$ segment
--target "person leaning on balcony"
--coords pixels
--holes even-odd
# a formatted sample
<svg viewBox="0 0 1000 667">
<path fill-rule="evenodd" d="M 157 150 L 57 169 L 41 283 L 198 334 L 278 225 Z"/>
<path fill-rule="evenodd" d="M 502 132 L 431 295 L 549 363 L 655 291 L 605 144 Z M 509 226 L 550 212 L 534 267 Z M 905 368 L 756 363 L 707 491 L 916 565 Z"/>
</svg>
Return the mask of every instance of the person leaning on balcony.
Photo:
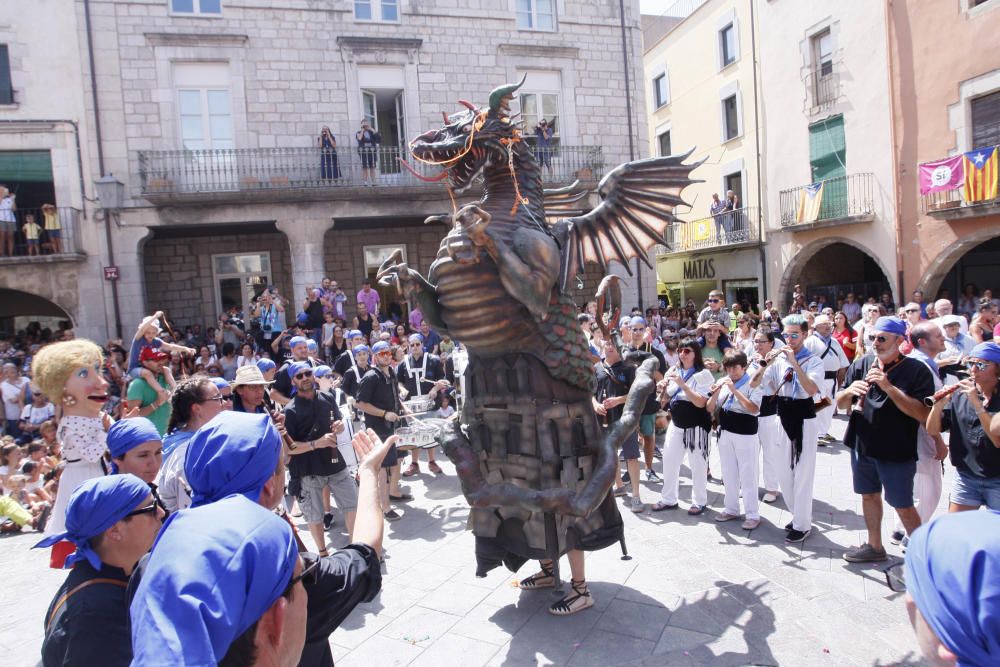
<svg viewBox="0 0 1000 667">
<path fill-rule="evenodd" d="M 338 179 L 342 176 L 339 167 L 336 142 L 335 136 L 331 132 L 329 126 L 323 126 L 320 133 L 318 141 L 321 152 L 321 179 L 325 180 L 332 179 Z"/>
<path fill-rule="evenodd" d="M 42 249 L 46 249 L 52 254 L 57 254 L 61 252 L 61 226 L 56 207 L 51 204 L 47 203 L 42 205 L 41 209 L 43 217 L 43 226 L 47 240 Z"/>
<path fill-rule="evenodd" d="M 0 185 L 0 249 L 3 253 L 3 256 L 14 256 L 14 238 L 16 230 L 16 220 L 15 213 L 16 209 L 15 198 L 17 196 L 10 192 L 6 185 Z"/>
<path fill-rule="evenodd" d="M 356 137 L 358 145 L 358 152 L 361 158 L 363 176 L 365 185 L 374 185 L 376 179 L 377 151 L 381 143 L 381 137 L 377 131 L 371 128 L 368 120 L 363 120 L 361 124 L 361 129 L 356 133 Z"/>
<path fill-rule="evenodd" d="M 712 202 L 710 208 L 710 212 L 714 220 L 716 229 L 716 238 L 720 240 L 723 238 L 723 213 L 726 209 L 726 203 L 721 201 L 717 193 L 713 193 L 712 198 Z"/>
<path fill-rule="evenodd" d="M 737 230 L 737 215 L 736 211 L 740 206 L 737 195 L 731 190 L 727 190 L 725 206 L 724 227 L 727 234 L 727 238 L 731 239 L 734 233 L 743 229 Z"/>
</svg>

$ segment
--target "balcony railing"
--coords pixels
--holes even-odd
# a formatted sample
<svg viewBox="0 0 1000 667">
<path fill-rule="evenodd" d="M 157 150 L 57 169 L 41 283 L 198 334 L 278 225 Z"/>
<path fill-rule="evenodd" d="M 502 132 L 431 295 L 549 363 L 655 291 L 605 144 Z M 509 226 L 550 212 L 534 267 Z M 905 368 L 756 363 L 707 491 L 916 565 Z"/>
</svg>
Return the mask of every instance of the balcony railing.
<svg viewBox="0 0 1000 667">
<path fill-rule="evenodd" d="M 820 182 L 781 191 L 779 197 L 781 218 L 779 223 L 784 227 L 874 215 L 875 208 L 875 182 L 873 173 L 864 172 L 825 180 Z"/>
<path fill-rule="evenodd" d="M 383 147 L 364 157 L 367 164 L 375 167 L 369 170 L 355 148 L 330 151 L 317 148 L 282 148 L 143 151 L 138 154 L 140 187 L 143 195 L 235 192 L 311 188 L 345 188 L 369 185 L 379 187 L 435 185 L 421 180 L 400 165 L 400 159 L 408 157 L 404 150 L 393 147 Z M 543 181 L 550 184 L 571 182 L 576 179 L 591 180 L 603 174 L 604 163 L 601 146 L 557 146 L 548 148 L 542 171 Z M 409 159 L 410 166 L 423 176 L 432 177 L 439 173 L 438 168 Z"/>
<path fill-rule="evenodd" d="M 946 181 L 957 186 L 950 189 L 931 192 L 921 195 L 922 208 L 924 213 L 940 218 L 962 218 L 993 214 L 1000 205 L 1000 194 L 977 199 L 977 188 L 971 188 L 970 194 L 973 201 L 966 200 L 964 189 L 965 181 L 960 177 L 957 182 L 951 180 L 952 173 L 948 173 Z M 990 188 L 984 186 L 982 194 L 989 195 Z M 977 183 L 974 178 L 972 184 Z M 986 151 L 991 149 L 987 146 Z M 965 169 L 969 168 L 967 163 Z"/>
<path fill-rule="evenodd" d="M 18 208 L 13 214 L 15 218 L 14 257 L 2 256 L 0 260 L 8 262 L 12 260 L 22 261 L 45 258 L 78 257 L 82 252 L 79 226 L 80 210 L 69 207 L 59 207 L 47 210 L 39 208 L 26 209 Z M 37 225 L 37 230 L 26 226 L 31 223 Z M 0 248 L 5 253 L 7 248 Z M 49 214 L 48 221 L 45 213 Z"/>
<path fill-rule="evenodd" d="M 832 63 L 827 63 L 811 70 L 810 75 L 811 98 L 814 109 L 821 110 L 833 105 L 837 98 L 839 90 L 839 79 L 838 74 L 833 68 Z"/>
<path fill-rule="evenodd" d="M 657 247 L 656 254 L 665 254 L 757 242 L 759 238 L 758 227 L 759 211 L 758 207 L 745 207 L 696 220 L 671 224 L 667 229 L 665 235 L 666 245 Z"/>
</svg>

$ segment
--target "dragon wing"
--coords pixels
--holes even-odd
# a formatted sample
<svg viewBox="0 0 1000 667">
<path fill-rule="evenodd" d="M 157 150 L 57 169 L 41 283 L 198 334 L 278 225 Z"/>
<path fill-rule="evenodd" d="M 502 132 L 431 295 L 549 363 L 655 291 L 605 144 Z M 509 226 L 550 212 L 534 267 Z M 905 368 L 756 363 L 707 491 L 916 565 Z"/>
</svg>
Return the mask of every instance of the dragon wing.
<svg viewBox="0 0 1000 667">
<path fill-rule="evenodd" d="M 687 164 L 683 162 L 691 153 L 681 155 L 651 158 L 621 164 L 602 179 L 598 188 L 602 201 L 595 209 L 583 215 L 563 219 L 553 224 L 553 233 L 562 246 L 560 288 L 565 290 L 570 280 L 589 262 L 597 263 L 605 273 L 611 260 L 618 260 L 631 276 L 630 260 L 638 257 L 652 269 L 647 253 L 653 246 L 664 243 L 664 235 L 668 225 L 677 220 L 673 213 L 676 206 L 687 205 L 680 196 L 684 187 L 695 182 L 689 178 L 690 172 L 702 163 Z"/>
<path fill-rule="evenodd" d="M 581 185 L 580 181 L 576 180 L 571 184 L 561 188 L 543 189 L 543 204 L 546 221 L 549 225 L 553 225 L 561 220 L 585 214 L 589 206 L 585 199 L 589 194 L 589 190 Z"/>
</svg>

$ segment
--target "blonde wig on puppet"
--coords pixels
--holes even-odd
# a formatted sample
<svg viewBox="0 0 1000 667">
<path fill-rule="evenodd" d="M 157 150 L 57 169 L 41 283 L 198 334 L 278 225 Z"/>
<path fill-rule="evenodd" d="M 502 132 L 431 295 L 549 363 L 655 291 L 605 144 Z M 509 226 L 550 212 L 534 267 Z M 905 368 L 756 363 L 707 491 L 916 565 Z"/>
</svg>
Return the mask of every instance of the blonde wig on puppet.
<svg viewBox="0 0 1000 667">
<path fill-rule="evenodd" d="M 52 402 L 58 404 L 62 402 L 65 385 L 74 369 L 86 366 L 90 367 L 103 364 L 104 356 L 101 348 L 91 341 L 83 339 L 76 339 L 70 341 L 54 343 L 41 348 L 34 357 L 32 364 L 32 373 L 35 384 Z"/>
</svg>

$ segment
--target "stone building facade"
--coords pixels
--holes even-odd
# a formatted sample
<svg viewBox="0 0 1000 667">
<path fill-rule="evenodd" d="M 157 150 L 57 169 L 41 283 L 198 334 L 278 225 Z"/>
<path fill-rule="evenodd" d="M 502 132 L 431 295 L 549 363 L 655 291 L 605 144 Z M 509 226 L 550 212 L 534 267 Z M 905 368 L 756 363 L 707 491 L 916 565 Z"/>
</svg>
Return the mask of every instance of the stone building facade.
<svg viewBox="0 0 1000 667">
<path fill-rule="evenodd" d="M 306 287 L 331 274 L 352 294 L 379 258 L 399 246 L 414 266 L 426 272 L 445 229 L 423 226 L 425 216 L 451 211 L 452 203 L 444 187 L 422 183 L 398 166 L 410 138 L 441 124 L 441 113 L 460 110 L 459 97 L 483 105 L 494 87 L 527 76 L 518 101 L 528 136 L 541 116 L 555 121 L 557 148 L 547 183 L 561 186 L 579 178 L 592 187 L 603 173 L 630 156 L 619 7 L 617 0 L 533 2 L 472 0 L 450 1 L 246 0 L 240 3 L 163 0 L 110 0 L 90 5 L 102 147 L 107 171 L 124 184 L 126 200 L 115 235 L 115 258 L 121 274 L 118 289 L 123 321 L 130 323 L 159 307 L 172 311 L 174 325 L 215 322 L 220 308 L 235 300 L 245 303 L 265 281 L 299 302 Z M 628 0 L 625 18 L 633 101 L 635 158 L 644 157 L 641 70 L 638 0 Z M 364 172 L 353 139 L 363 117 L 380 131 L 382 142 L 374 179 Z M 337 174 L 317 147 L 323 125 L 337 138 Z M 87 115 L 96 113 L 90 98 L 88 52 L 81 46 Z M 648 270 L 642 282 L 646 304 L 655 300 L 655 278 Z M 638 303 L 637 281 L 631 280 L 625 303 Z M 79 30 L 84 31 L 84 2 L 76 2 Z M 583 293 L 596 286 L 594 273 L 587 273 Z M 88 135 L 92 154 L 99 139 Z M 471 191 L 456 203 L 478 196 Z"/>
</svg>

